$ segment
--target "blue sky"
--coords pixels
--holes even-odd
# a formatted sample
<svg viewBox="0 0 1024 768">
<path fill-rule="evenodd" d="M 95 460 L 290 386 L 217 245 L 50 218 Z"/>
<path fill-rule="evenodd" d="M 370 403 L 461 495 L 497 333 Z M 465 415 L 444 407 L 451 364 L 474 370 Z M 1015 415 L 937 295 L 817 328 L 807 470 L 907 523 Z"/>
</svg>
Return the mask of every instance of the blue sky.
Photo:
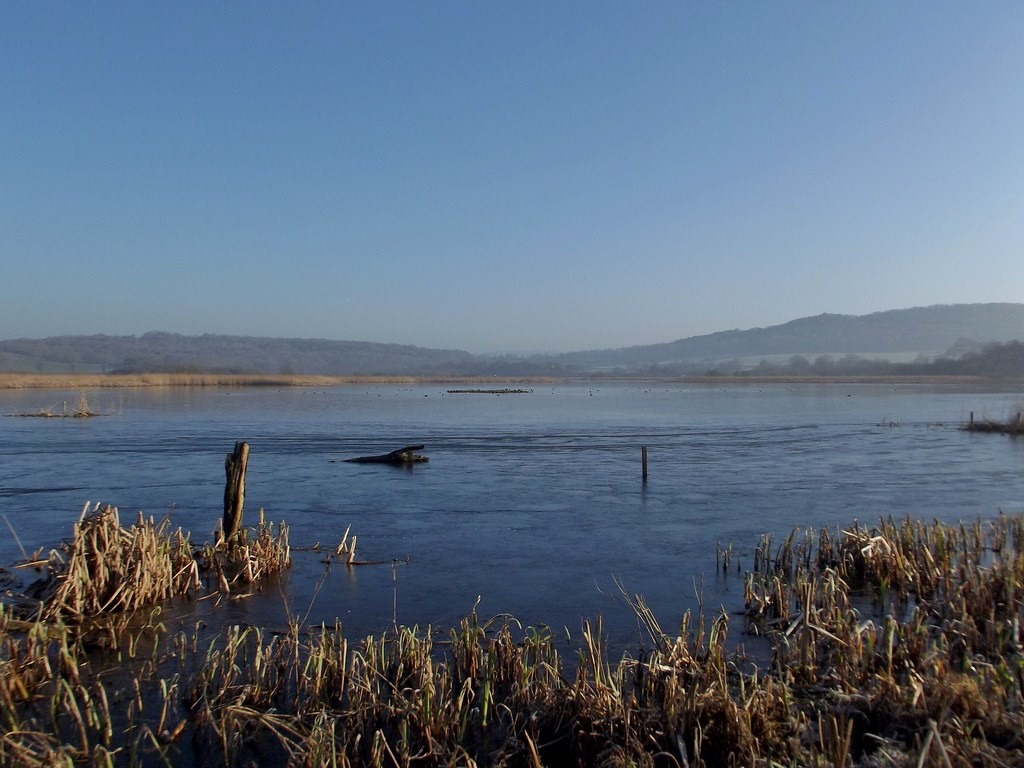
<svg viewBox="0 0 1024 768">
<path fill-rule="evenodd" d="M 659 342 L 726 329 L 765 326 L 823 312 L 855 314 L 942 303 L 1024 300 L 1024 2 L 564 2 L 189 2 L 43 2 L 6 2 L 0 12 L 0 339 L 68 334 L 217 333 L 393 342 L 484 352 L 566 351 Z"/>
</svg>

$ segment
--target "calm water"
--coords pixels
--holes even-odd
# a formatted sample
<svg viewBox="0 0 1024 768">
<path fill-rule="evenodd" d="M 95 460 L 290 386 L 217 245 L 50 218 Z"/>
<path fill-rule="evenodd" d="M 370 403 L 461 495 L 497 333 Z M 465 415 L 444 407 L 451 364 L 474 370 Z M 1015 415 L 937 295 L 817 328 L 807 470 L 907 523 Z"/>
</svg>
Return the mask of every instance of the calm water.
<svg viewBox="0 0 1024 768">
<path fill-rule="evenodd" d="M 315 622 L 341 620 L 355 636 L 392 624 L 450 626 L 475 606 L 482 618 L 504 613 L 578 634 L 581 618 L 602 615 L 613 637 L 628 642 L 638 631 L 616 585 L 644 595 L 668 630 L 701 592 L 707 608 L 735 610 L 742 600 L 742 575 L 715 573 L 715 543 L 732 543 L 741 567 L 748 568 L 760 534 L 910 515 L 954 521 L 1024 510 L 1024 442 L 1001 436 L 968 434 L 956 428 L 971 413 L 1003 419 L 1024 401 L 1024 393 L 963 393 L 920 386 L 844 385 L 715 386 L 604 384 L 542 386 L 525 395 L 447 395 L 443 386 L 265 390 L 112 390 L 88 392 L 91 407 L 112 415 L 90 419 L 0 418 L 0 510 L 26 550 L 53 546 L 68 533 L 86 501 L 112 503 L 129 522 L 140 509 L 159 518 L 167 513 L 198 542 L 208 541 L 222 511 L 225 455 L 240 438 L 252 446 L 247 478 L 246 520 L 251 523 L 262 506 L 269 519 L 289 522 L 293 547 L 335 546 L 348 525 L 359 540 L 359 556 L 386 564 L 326 571 L 318 554 L 297 551 L 292 573 L 257 597 L 231 602 L 225 620 L 280 625 L 289 610 Z M 409 443 L 424 443 L 431 462 L 410 469 L 341 463 L 342 458 L 385 452 Z M 77 392 L 0 391 L 0 414 L 31 412 L 77 399 Z M 0 563 L 14 562 L 20 552 L 7 524 L 0 521 Z M 641 445 L 649 446 L 649 480 L 641 483 Z"/>
</svg>

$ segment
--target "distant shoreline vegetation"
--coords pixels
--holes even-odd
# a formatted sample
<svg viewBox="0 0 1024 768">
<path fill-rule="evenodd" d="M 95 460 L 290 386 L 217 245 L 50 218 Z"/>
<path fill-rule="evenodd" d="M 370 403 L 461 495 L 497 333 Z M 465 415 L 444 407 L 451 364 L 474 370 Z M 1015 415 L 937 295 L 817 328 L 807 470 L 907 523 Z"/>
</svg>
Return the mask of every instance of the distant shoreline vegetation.
<svg viewBox="0 0 1024 768">
<path fill-rule="evenodd" d="M 494 377 L 363 376 L 251 375 L 223 374 L 171 374 L 163 373 L 141 374 L 36 374 L 0 373 L 0 389 L 53 389 L 78 390 L 117 388 L 185 387 L 216 388 L 300 387 L 317 388 L 350 385 L 384 385 L 469 384 L 494 383 Z M 900 375 L 894 372 L 886 375 L 836 374 L 831 375 L 748 372 L 729 374 L 712 371 L 701 375 L 613 374 L 606 373 L 589 376 L 498 377 L 504 383 L 527 384 L 569 384 L 577 382 L 620 381 L 648 382 L 652 381 L 699 384 L 878 384 L 939 384 L 962 387 L 997 385 L 1001 388 L 1024 388 L 1024 373 L 1014 377 L 992 377 L 975 375 L 921 374 Z"/>
<path fill-rule="evenodd" d="M 1023 303 L 934 306 L 853 316 L 823 314 L 769 327 L 717 332 L 664 343 L 560 353 L 484 354 L 392 343 L 206 334 L 195 336 L 153 331 L 137 336 L 71 335 L 34 339 L 0 339 L 0 372 L 27 374 L 192 375 L 191 384 L 204 382 L 210 374 L 275 385 L 301 377 L 334 381 L 414 377 L 418 380 L 511 382 L 574 378 L 647 378 L 727 376 L 888 376 L 935 375 L 1024 376 L 1024 307 Z"/>
<path fill-rule="evenodd" d="M 840 357 L 824 354 L 811 359 L 803 355 L 792 355 L 785 362 L 773 364 L 765 359 L 753 367 L 741 365 L 738 360 L 722 363 L 706 371 L 707 376 L 723 374 L 756 376 L 767 375 L 801 375 L 908 376 L 963 376 L 997 378 L 1002 377 L 1024 376 L 1024 342 L 1014 341 L 989 343 L 977 349 L 970 349 L 957 356 L 949 355 L 906 362 L 894 362 L 883 359 L 873 359 L 851 354 Z"/>
<path fill-rule="evenodd" d="M 471 377 L 383 376 L 360 375 L 348 376 L 238 374 L 166 373 L 157 372 L 142 374 L 45 373 L 41 374 L 15 373 L 0 373 L 0 389 L 68 389 L 170 387 L 204 387 L 227 388 L 258 387 L 327 387 L 343 385 L 408 384 L 494 383 L 494 377 Z M 558 380 L 557 379 L 529 379 L 533 382 Z"/>
<path fill-rule="evenodd" d="M 56 372 L 0 373 L 0 388 L 76 388 L 175 386 L 196 387 L 324 387 L 347 384 L 400 383 L 407 384 L 448 383 L 503 385 L 567 381 L 625 380 L 764 382 L 882 382 L 947 381 L 955 383 L 998 382 L 1003 386 L 1024 381 L 1024 342 L 993 343 L 957 356 L 907 362 L 898 362 L 848 355 L 838 358 L 825 354 L 811 359 L 802 355 L 793 355 L 783 361 L 773 363 L 765 358 L 753 366 L 738 359 L 699 367 L 693 363 L 661 364 L 632 369 L 623 367 L 592 371 L 557 369 L 543 371 L 495 371 L 488 375 L 451 372 L 431 374 L 372 374 L 326 375 L 285 372 L 277 374 L 208 371 L 76 373 Z"/>
</svg>

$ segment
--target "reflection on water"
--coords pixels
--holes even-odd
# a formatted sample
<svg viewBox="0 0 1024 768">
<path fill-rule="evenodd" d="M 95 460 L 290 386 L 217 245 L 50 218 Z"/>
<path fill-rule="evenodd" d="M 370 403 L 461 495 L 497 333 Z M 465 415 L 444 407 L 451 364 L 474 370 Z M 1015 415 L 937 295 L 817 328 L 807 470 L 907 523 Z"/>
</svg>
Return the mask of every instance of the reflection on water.
<svg viewBox="0 0 1024 768">
<path fill-rule="evenodd" d="M 251 443 L 246 500 L 250 521 L 262 506 L 270 520 L 287 520 L 295 548 L 336 547 L 348 525 L 359 538 L 359 557 L 383 563 L 351 569 L 322 563 L 323 553 L 297 550 L 292 571 L 254 597 L 230 602 L 231 622 L 283 626 L 291 615 L 342 625 L 359 635 L 397 622 L 447 627 L 478 605 L 481 617 L 504 613 L 578 635 L 581 618 L 603 615 L 610 634 L 626 642 L 641 634 L 616 585 L 643 595 L 669 632 L 701 594 L 706 608 L 735 610 L 742 599 L 742 573 L 761 534 L 907 515 L 950 520 L 1024 510 L 1024 441 L 957 430 L 970 412 L 1001 418 L 1024 399 L 1021 394 L 966 394 L 915 386 L 849 385 L 707 386 L 603 383 L 598 386 L 537 387 L 528 395 L 447 394 L 445 386 L 264 390 L 168 389 L 88 392 L 90 407 L 112 415 L 88 419 L 0 418 L 0 510 L 26 550 L 51 547 L 68 535 L 86 500 L 114 503 L 128 520 L 136 510 L 170 518 L 200 542 L 207 541 L 222 511 L 225 455 L 240 438 Z M 430 462 L 406 468 L 338 461 L 422 442 Z M 0 414 L 32 412 L 78 393 L 0 392 Z M 734 543 L 733 571 L 715 573 L 716 543 Z M 0 537 L 0 563 L 20 557 L 14 535 Z M 649 480 L 641 482 L 641 445 L 648 447 Z"/>
</svg>

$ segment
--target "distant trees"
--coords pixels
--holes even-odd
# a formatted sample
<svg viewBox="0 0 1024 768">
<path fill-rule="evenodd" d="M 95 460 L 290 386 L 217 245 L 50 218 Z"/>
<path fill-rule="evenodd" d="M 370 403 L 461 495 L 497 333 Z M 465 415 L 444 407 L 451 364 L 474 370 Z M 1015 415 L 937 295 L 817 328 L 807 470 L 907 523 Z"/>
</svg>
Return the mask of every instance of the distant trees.
<svg viewBox="0 0 1024 768">
<path fill-rule="evenodd" d="M 1024 376 L 1024 342 L 1011 341 L 982 345 L 961 339 L 947 354 L 932 360 L 920 355 L 914 362 L 898 363 L 851 354 L 770 354 L 763 358 L 706 355 L 699 358 L 676 357 L 679 352 L 671 344 L 660 347 L 656 363 L 642 356 L 610 365 L 607 358 L 582 354 L 482 356 L 455 350 L 435 350 L 406 345 L 308 339 L 283 339 L 212 335 L 189 337 L 176 334 L 152 333 L 141 336 L 73 336 L 34 340 L 0 341 L 0 369 L 43 372 L 90 371 L 137 373 L 236 373 L 352 375 L 362 370 L 386 375 L 558 377 L 563 376 L 609 376 L 665 377 L 707 374 L 738 376 L 927 375 Z"/>
<path fill-rule="evenodd" d="M 805 374 L 810 371 L 811 365 L 807 358 L 802 355 L 793 355 L 789 361 L 789 368 L 795 373 Z"/>
<path fill-rule="evenodd" d="M 812 363 L 804 355 L 792 355 L 786 364 L 773 364 L 763 358 L 754 369 L 748 368 L 746 372 L 761 375 L 783 375 L 798 376 L 839 374 L 848 375 L 887 375 L 891 376 L 910 375 L 950 375 L 999 377 L 1024 376 L 1024 341 L 1008 341 L 973 347 L 962 355 L 957 357 L 947 356 L 931 359 L 921 356 L 911 363 L 896 363 L 881 359 L 864 358 L 850 353 L 837 360 L 826 354 L 816 357 Z"/>
<path fill-rule="evenodd" d="M 312 339 L 286 339 L 216 335 L 188 336 L 152 331 L 140 336 L 69 336 L 35 340 L 0 341 L 0 350 L 8 360 L 17 359 L 21 368 L 42 366 L 46 371 L 69 371 L 74 364 L 80 370 L 88 368 L 127 373 L 160 372 L 272 374 L 288 371 L 299 374 L 350 375 L 357 371 L 378 371 L 383 374 L 455 375 L 489 358 L 478 357 L 456 350 L 435 350 L 406 345 Z"/>
<path fill-rule="evenodd" d="M 824 354 L 817 357 L 814 362 L 813 365 L 815 372 L 825 374 L 832 372 L 835 366 L 834 358 L 830 355 Z"/>
<path fill-rule="evenodd" d="M 989 344 L 977 351 L 969 351 L 957 359 L 941 358 L 931 363 L 931 367 L 938 371 L 958 375 L 975 375 L 997 377 L 1024 375 L 1024 344 L 1020 341 L 1009 341 L 1011 342 Z"/>
</svg>

